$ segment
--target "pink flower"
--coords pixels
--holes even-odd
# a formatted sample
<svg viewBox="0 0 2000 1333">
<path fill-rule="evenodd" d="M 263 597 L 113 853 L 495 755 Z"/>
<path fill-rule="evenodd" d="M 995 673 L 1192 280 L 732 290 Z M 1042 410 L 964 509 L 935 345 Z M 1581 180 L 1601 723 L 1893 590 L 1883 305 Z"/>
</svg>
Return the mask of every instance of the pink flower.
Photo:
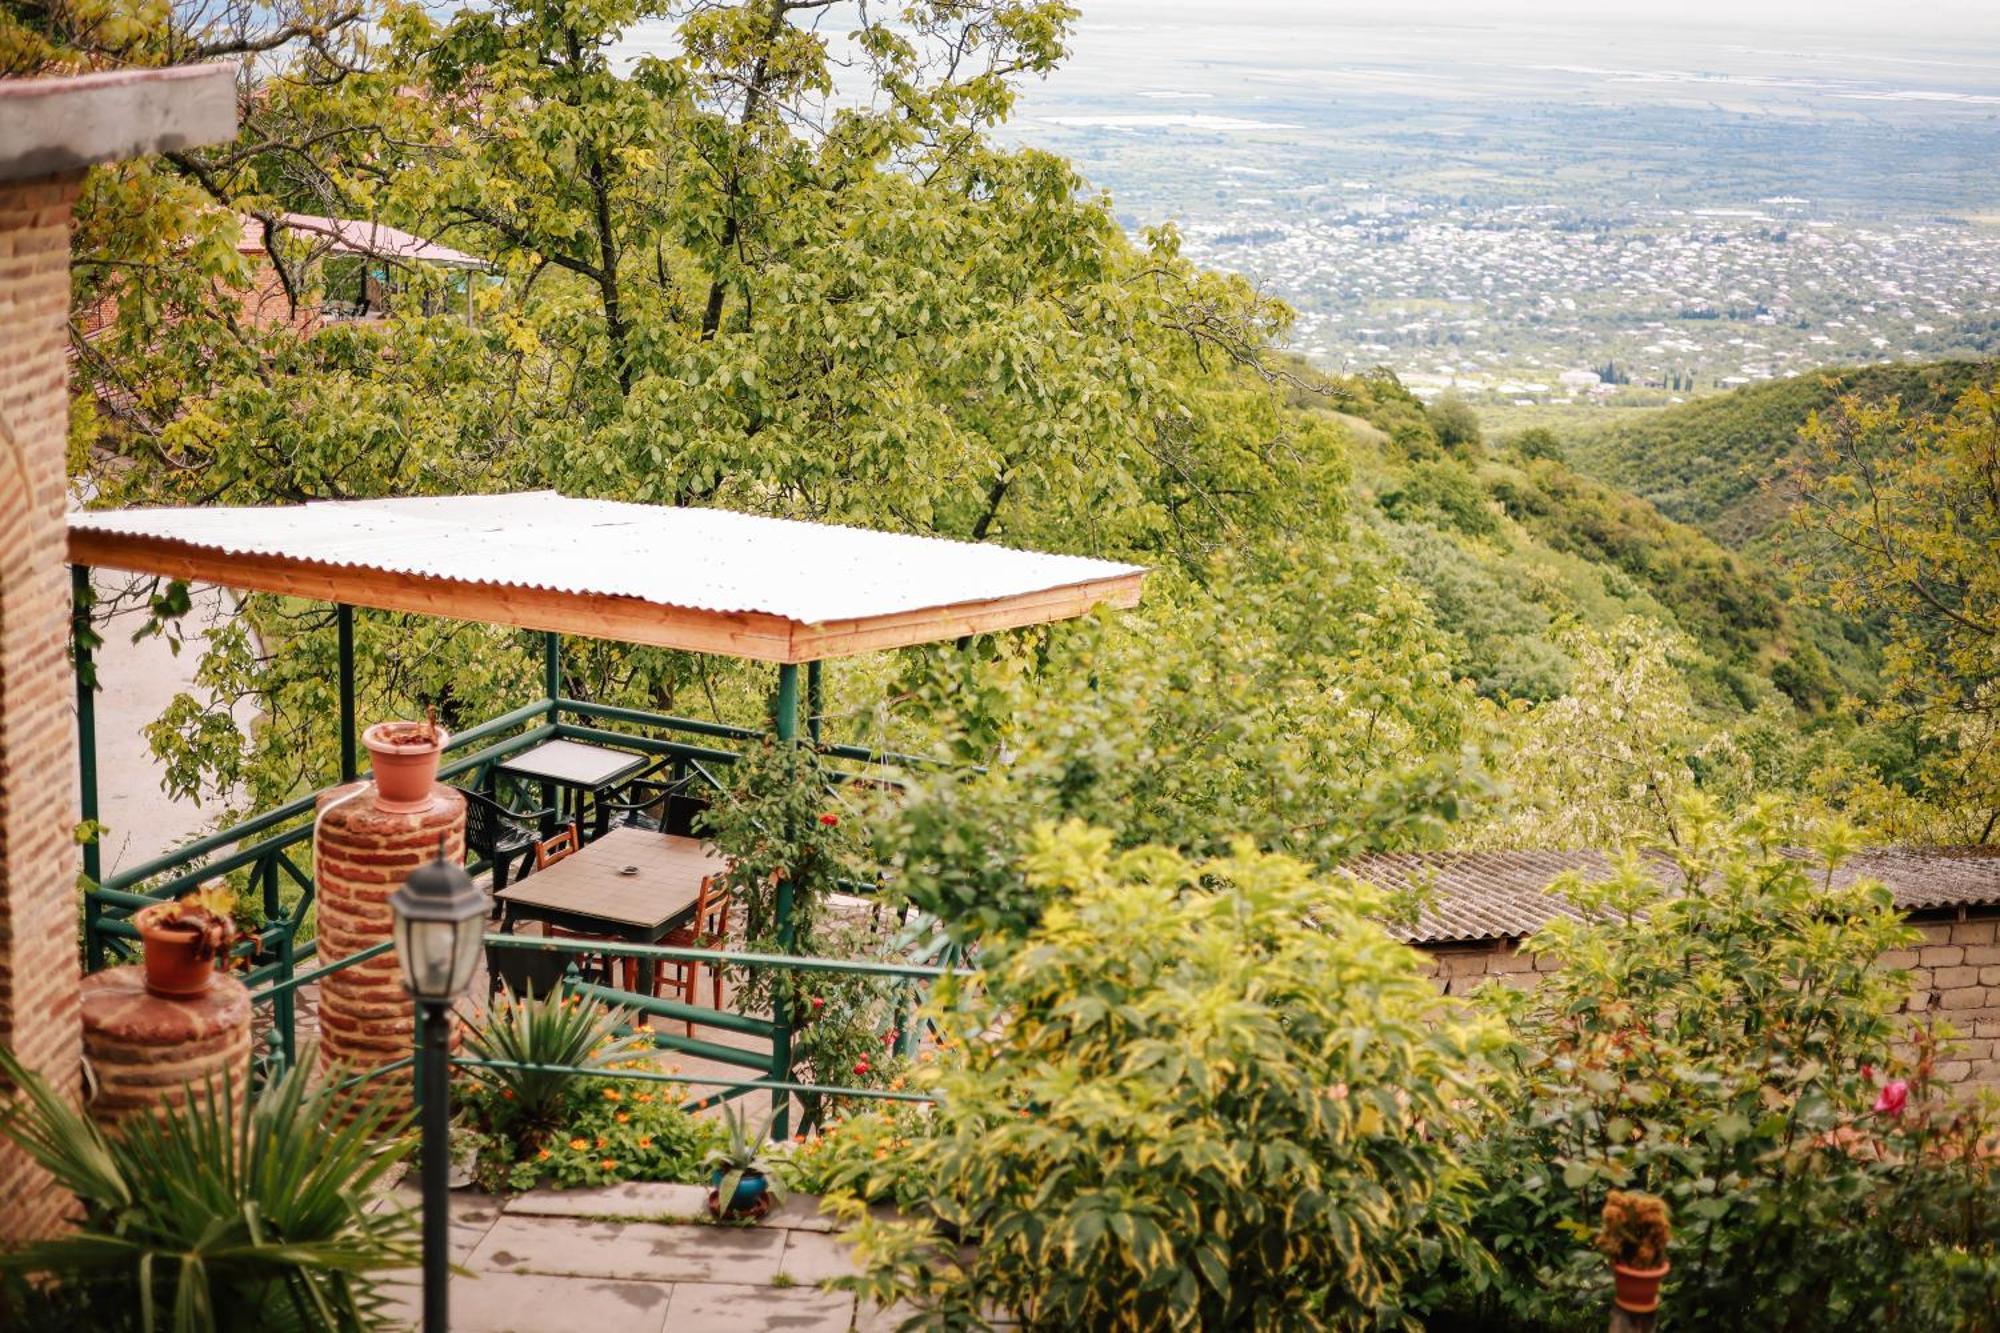
<svg viewBox="0 0 2000 1333">
<path fill-rule="evenodd" d="M 1899 1079 L 1890 1081 L 1884 1085 L 1873 1106 L 1873 1111 L 1878 1114 L 1886 1114 L 1893 1117 L 1900 1116 L 1906 1106 L 1908 1094 L 1908 1083 L 1904 1080 Z"/>
</svg>

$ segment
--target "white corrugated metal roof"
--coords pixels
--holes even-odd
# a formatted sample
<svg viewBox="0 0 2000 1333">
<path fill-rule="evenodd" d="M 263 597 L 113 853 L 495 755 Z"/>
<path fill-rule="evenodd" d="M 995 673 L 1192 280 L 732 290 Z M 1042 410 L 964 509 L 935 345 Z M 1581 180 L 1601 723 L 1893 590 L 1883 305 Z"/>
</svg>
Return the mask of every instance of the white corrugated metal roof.
<svg viewBox="0 0 2000 1333">
<path fill-rule="evenodd" d="M 106 534 L 176 544 L 221 554 L 382 572 L 425 580 L 631 599 L 654 605 L 705 612 L 768 615 L 808 627 L 1044 594 L 1115 579 L 1135 582 L 1141 567 L 1088 558 L 765 517 L 711 508 L 678 508 L 565 497 L 550 491 L 499 495 L 317 502 L 297 506 L 134 509 L 71 514 L 73 534 Z M 1016 621 L 1062 618 L 1074 611 Z"/>
</svg>

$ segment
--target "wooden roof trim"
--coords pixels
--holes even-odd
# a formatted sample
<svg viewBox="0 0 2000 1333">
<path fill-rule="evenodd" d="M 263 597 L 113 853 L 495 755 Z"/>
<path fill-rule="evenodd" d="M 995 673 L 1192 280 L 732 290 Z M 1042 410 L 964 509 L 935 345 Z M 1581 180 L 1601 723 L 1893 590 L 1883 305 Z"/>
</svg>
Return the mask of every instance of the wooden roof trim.
<svg viewBox="0 0 2000 1333">
<path fill-rule="evenodd" d="M 392 611 L 408 612 L 777 663 L 798 663 L 942 641 L 1076 617 L 1101 604 L 1126 609 L 1138 603 L 1144 570 L 1015 596 L 812 625 L 769 614 L 674 607 L 628 597 L 473 582 L 260 554 L 234 554 L 179 540 L 72 527 L 67 538 L 70 563 L 193 580 L 228 587 Z"/>
</svg>

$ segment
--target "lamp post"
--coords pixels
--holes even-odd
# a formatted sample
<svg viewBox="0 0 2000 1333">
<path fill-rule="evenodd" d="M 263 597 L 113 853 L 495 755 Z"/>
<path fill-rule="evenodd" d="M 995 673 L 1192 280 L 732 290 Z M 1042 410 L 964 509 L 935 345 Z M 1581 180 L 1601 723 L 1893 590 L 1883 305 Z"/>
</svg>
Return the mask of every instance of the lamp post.
<svg viewBox="0 0 2000 1333">
<path fill-rule="evenodd" d="M 412 872 L 390 898 L 396 952 L 405 985 L 417 1006 L 421 1040 L 416 1056 L 418 1094 L 420 1099 L 424 1333 L 446 1333 L 448 1326 L 449 1237 L 449 1016 L 452 1003 L 467 989 L 478 960 L 487 905 L 462 866 L 446 860 L 441 839 L 438 858 Z"/>
</svg>

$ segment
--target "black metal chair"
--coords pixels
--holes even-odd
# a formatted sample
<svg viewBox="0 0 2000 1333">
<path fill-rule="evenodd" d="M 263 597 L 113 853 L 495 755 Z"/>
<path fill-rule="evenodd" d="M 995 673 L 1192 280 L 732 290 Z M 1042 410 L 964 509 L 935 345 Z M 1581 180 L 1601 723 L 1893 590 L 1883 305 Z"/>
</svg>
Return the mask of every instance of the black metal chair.
<svg viewBox="0 0 2000 1333">
<path fill-rule="evenodd" d="M 627 826 L 682 836 L 695 836 L 694 827 L 700 813 L 708 809 L 708 801 L 697 793 L 698 774 L 688 774 L 676 779 L 663 781 L 652 775 L 660 772 L 657 766 L 600 800 L 597 807 L 601 817 L 608 821 L 607 827 Z"/>
<path fill-rule="evenodd" d="M 551 810 L 518 811 L 481 792 L 462 787 L 453 787 L 465 798 L 467 807 L 466 844 L 470 853 L 487 861 L 492 869 L 492 891 L 496 894 L 508 886 L 511 866 L 518 862 L 523 870 L 533 854 L 542 820 L 554 816 Z"/>
</svg>

